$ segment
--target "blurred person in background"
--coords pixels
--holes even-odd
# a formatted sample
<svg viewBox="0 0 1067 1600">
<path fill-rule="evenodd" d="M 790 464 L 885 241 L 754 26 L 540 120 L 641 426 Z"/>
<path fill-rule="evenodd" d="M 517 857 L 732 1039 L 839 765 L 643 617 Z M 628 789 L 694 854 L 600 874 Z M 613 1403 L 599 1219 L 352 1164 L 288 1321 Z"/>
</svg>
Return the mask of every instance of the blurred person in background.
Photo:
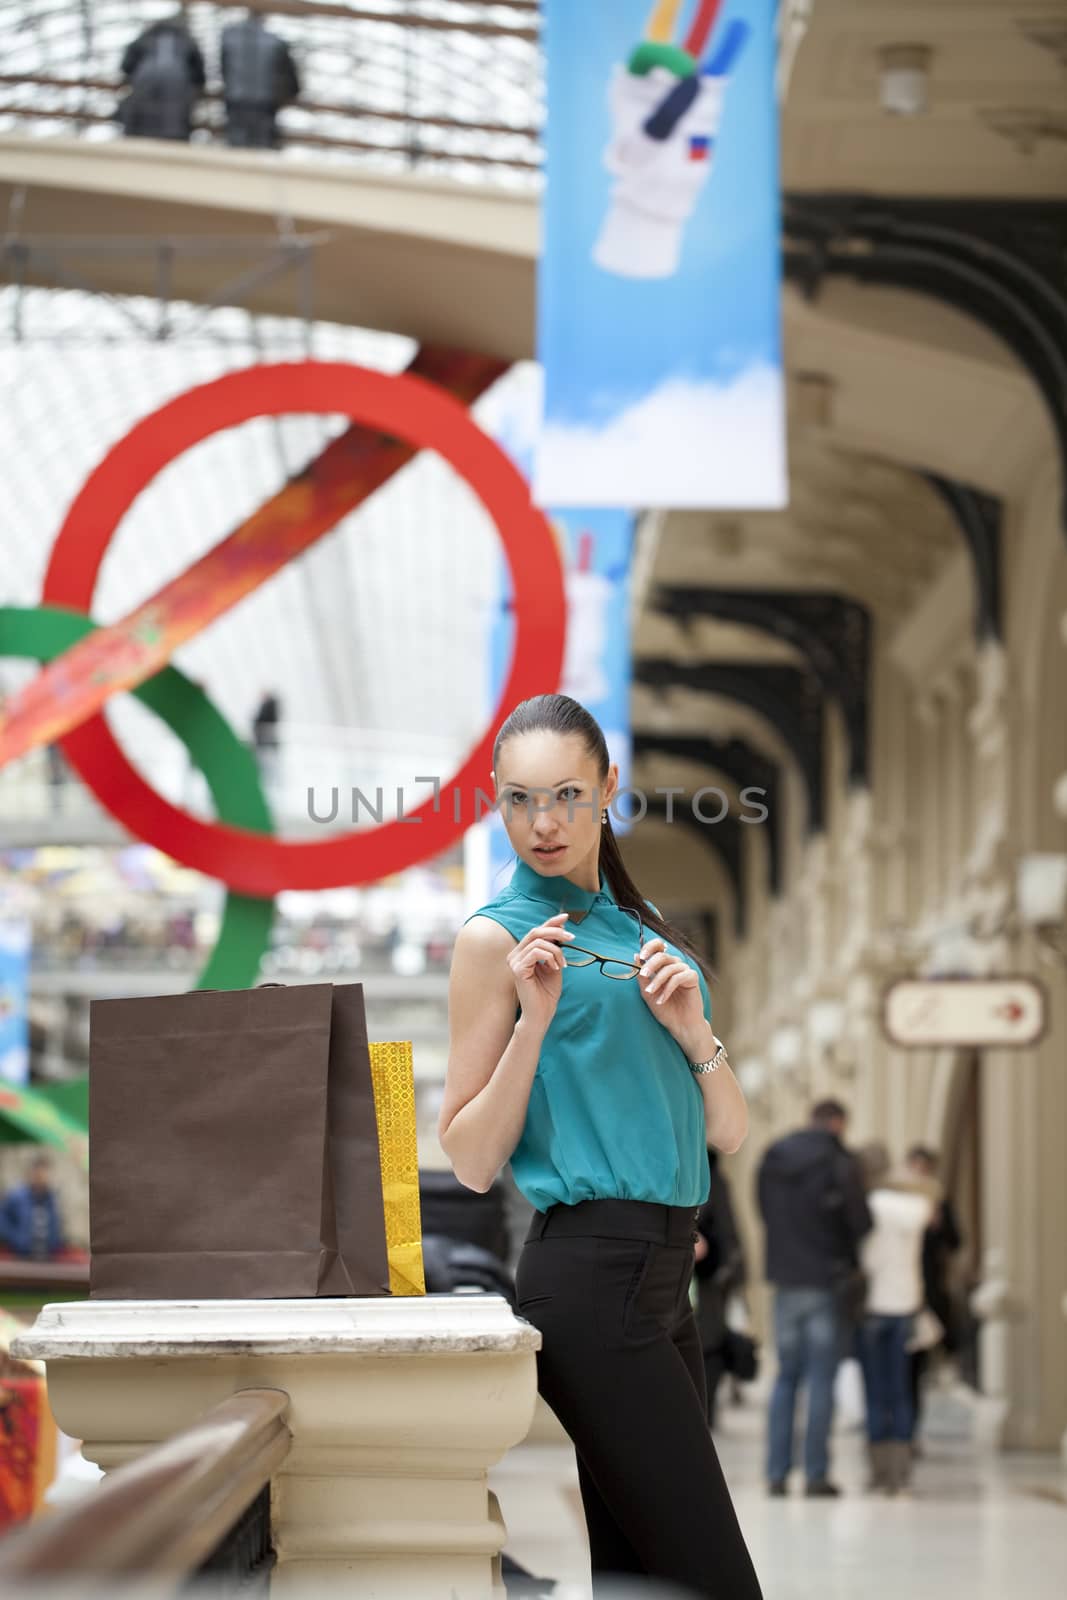
<svg viewBox="0 0 1067 1600">
<path fill-rule="evenodd" d="M 127 136 L 188 141 L 191 137 L 193 109 L 206 81 L 203 58 L 182 17 L 178 15 L 150 25 L 127 47 L 121 62 L 122 77 L 131 87 L 118 109 L 118 118 Z"/>
<path fill-rule="evenodd" d="M 62 808 L 64 786 L 68 780 L 64 759 L 58 745 L 50 742 L 45 748 L 46 766 L 52 813 L 57 816 Z"/>
<path fill-rule="evenodd" d="M 258 13 L 250 10 L 245 18 L 224 28 L 221 43 L 221 70 L 226 108 L 226 141 L 230 146 L 263 149 L 279 148 L 281 141 L 276 121 L 278 111 L 297 98 L 300 88 L 298 73 L 288 46 L 284 40 L 267 29 Z"/>
<path fill-rule="evenodd" d="M 5 1197 L 0 1208 L 0 1241 L 17 1256 L 34 1261 L 47 1261 L 64 1249 L 64 1239 L 57 1198 L 51 1184 L 51 1165 L 46 1157 L 39 1155 L 33 1158 L 29 1169 L 27 1182 L 10 1190 Z"/>
<path fill-rule="evenodd" d="M 921 1415 L 923 1380 L 933 1354 L 939 1347 L 951 1356 L 957 1351 L 959 1343 L 957 1320 L 949 1279 L 952 1256 L 963 1247 L 963 1236 L 955 1211 L 947 1194 L 942 1193 L 931 1221 L 925 1231 L 922 1244 L 922 1275 L 925 1307 L 940 1327 L 940 1336 L 911 1351 L 911 1387 L 913 1414 L 912 1445 L 914 1455 L 918 1454 L 917 1437 Z M 917 1144 L 907 1154 L 907 1168 L 914 1176 L 929 1183 L 939 1183 L 939 1158 L 936 1151 Z"/>
<path fill-rule="evenodd" d="M 279 771 L 280 749 L 279 725 L 281 718 L 281 703 L 276 693 L 267 689 L 262 695 L 252 720 L 252 739 L 262 778 L 269 788 L 276 785 Z"/>
<path fill-rule="evenodd" d="M 807 1417 L 804 1458 L 807 1495 L 814 1497 L 836 1497 L 841 1491 L 829 1478 L 829 1439 L 833 1416 L 834 1381 L 844 1347 L 849 1301 L 859 1277 L 858 1250 L 871 1225 L 859 1164 L 842 1143 L 847 1120 L 846 1108 L 836 1100 L 823 1100 L 812 1109 L 810 1126 L 779 1139 L 765 1152 L 757 1180 L 758 1202 L 766 1233 L 766 1276 L 774 1286 L 774 1332 L 779 1368 L 770 1404 L 767 1464 L 769 1493 L 784 1496 L 793 1462 L 795 1408 L 801 1387 L 807 1388 Z"/>
<path fill-rule="evenodd" d="M 708 1425 L 714 1428 L 718 1385 L 729 1367 L 728 1350 L 730 1332 L 727 1321 L 727 1308 L 731 1295 L 743 1288 L 746 1276 L 745 1262 L 729 1189 L 716 1150 L 709 1149 L 710 1184 L 709 1195 L 697 1218 L 697 1236 L 694 1247 L 697 1288 L 697 1324 L 701 1338 L 707 1394 Z"/>
<path fill-rule="evenodd" d="M 922 1257 L 924 1235 L 933 1218 L 941 1195 L 936 1181 L 906 1168 L 893 1170 L 886 1146 L 872 1142 L 860 1154 L 873 1226 L 863 1242 L 861 1260 L 867 1283 L 866 1309 L 860 1335 L 860 1353 L 866 1394 L 870 1471 L 869 1489 L 895 1494 L 908 1489 L 912 1459 L 911 1440 L 913 1419 L 910 1344 L 914 1320 L 923 1304 Z"/>
</svg>

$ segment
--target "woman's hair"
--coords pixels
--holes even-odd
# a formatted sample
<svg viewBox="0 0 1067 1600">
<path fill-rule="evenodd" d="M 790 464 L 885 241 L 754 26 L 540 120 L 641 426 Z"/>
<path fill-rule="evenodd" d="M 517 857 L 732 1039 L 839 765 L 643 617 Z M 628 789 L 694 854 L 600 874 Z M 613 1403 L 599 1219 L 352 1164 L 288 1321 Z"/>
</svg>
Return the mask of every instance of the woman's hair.
<svg viewBox="0 0 1067 1600">
<path fill-rule="evenodd" d="M 547 732 L 579 738 L 595 762 L 601 783 L 605 782 L 610 764 L 609 752 L 603 732 L 595 718 L 577 701 L 563 694 L 542 694 L 520 702 L 501 726 L 493 745 L 493 767 L 497 770 L 501 748 L 510 740 L 530 732 Z M 715 975 L 707 961 L 683 935 L 649 905 L 625 867 L 608 813 L 601 829 L 598 864 L 618 904 L 636 912 L 645 926 L 690 957 L 710 981 Z"/>
</svg>

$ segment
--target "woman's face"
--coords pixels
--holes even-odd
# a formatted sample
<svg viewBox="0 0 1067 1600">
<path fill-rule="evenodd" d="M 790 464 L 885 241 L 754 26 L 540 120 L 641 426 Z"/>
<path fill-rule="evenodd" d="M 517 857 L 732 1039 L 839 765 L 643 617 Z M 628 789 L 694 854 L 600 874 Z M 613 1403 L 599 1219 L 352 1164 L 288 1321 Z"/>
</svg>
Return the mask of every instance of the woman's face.
<svg viewBox="0 0 1067 1600">
<path fill-rule="evenodd" d="M 540 731 L 514 736 L 502 745 L 494 778 L 500 809 L 511 845 L 519 857 L 545 875 L 568 876 L 599 849 L 601 811 L 612 799 L 618 787 L 618 766 L 611 764 L 606 779 L 601 776 L 581 737 Z"/>
</svg>

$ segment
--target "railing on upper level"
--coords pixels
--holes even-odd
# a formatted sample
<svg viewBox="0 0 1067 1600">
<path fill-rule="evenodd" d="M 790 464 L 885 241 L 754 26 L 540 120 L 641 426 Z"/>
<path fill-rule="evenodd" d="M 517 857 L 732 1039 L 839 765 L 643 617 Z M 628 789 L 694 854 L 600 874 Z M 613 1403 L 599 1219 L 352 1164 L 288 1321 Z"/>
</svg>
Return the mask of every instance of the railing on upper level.
<svg viewBox="0 0 1067 1600">
<path fill-rule="evenodd" d="M 290 45 L 302 80 L 300 99 L 280 116 L 287 149 L 320 159 L 358 162 L 389 171 L 416 170 L 471 181 L 527 188 L 539 182 L 543 89 L 538 0 L 378 0 L 368 7 L 329 0 L 251 0 L 251 9 L 269 13 L 269 27 Z M 124 91 L 118 69 L 125 46 L 159 14 L 158 6 L 135 0 L 20 0 L 18 22 L 8 24 L 0 86 L 0 131 L 79 135 L 98 140 L 121 136 L 115 108 Z M 196 110 L 194 140 L 219 137 L 225 113 L 217 80 L 221 30 L 240 16 L 235 0 L 205 0 L 184 12 L 205 60 L 209 85 Z"/>
<path fill-rule="evenodd" d="M 111 1473 L 80 1500 L 11 1535 L 0 1544 L 0 1589 L 22 1593 L 23 1586 L 77 1577 L 79 1594 L 107 1592 L 103 1584 L 128 1579 L 157 1579 L 175 1583 L 200 1572 L 216 1581 L 241 1576 L 241 1594 L 250 1593 L 249 1581 L 268 1574 L 273 1561 L 269 1538 L 269 1483 L 288 1453 L 291 1437 L 286 1422 L 289 1395 L 277 1389 L 247 1389 L 232 1395 L 182 1432 Z"/>
</svg>

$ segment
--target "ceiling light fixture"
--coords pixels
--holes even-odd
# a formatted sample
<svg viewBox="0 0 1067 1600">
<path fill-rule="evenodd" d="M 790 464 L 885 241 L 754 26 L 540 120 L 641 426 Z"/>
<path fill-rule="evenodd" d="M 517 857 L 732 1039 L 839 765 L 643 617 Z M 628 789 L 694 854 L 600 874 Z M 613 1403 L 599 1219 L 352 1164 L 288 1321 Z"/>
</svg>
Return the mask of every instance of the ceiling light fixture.
<svg viewBox="0 0 1067 1600">
<path fill-rule="evenodd" d="M 928 111 L 928 84 L 932 50 L 928 46 L 920 44 L 885 45 L 878 52 L 879 67 L 880 101 L 883 110 L 895 115 L 914 116 Z"/>
<path fill-rule="evenodd" d="M 1046 955 L 1067 962 L 1067 854 L 1046 853 L 1024 855 L 1018 862 L 1016 886 L 1016 906 L 1020 922 L 1035 934 Z"/>
</svg>

